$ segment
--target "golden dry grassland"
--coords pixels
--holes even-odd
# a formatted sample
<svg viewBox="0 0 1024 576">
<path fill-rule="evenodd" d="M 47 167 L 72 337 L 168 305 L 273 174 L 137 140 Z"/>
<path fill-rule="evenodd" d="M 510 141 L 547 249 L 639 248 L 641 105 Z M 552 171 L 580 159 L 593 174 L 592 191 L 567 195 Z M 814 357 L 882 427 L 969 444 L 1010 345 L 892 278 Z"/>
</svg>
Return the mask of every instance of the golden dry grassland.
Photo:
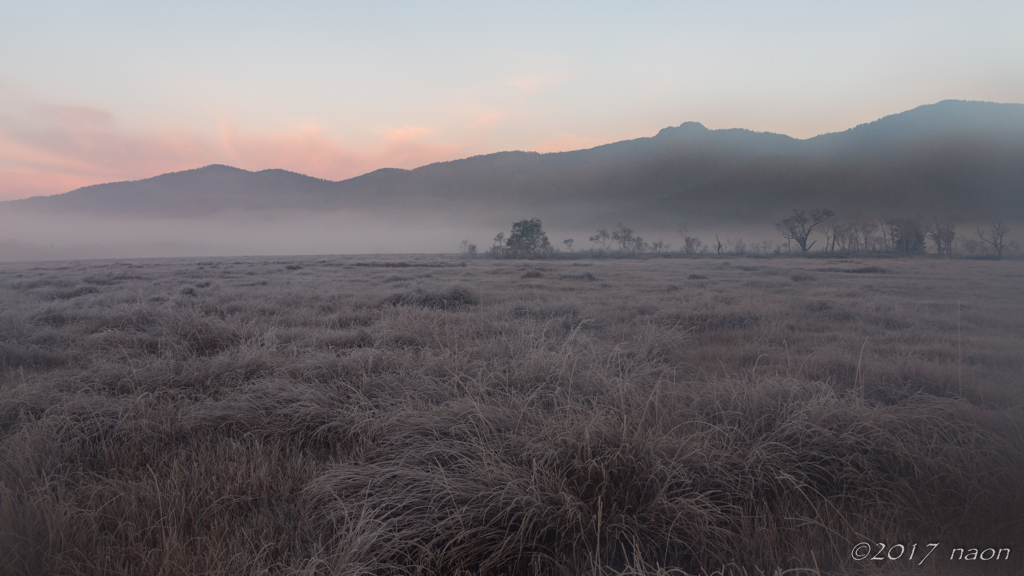
<svg viewBox="0 0 1024 576">
<path fill-rule="evenodd" d="M 725 258 L 548 261 L 464 260 L 438 255 L 0 264 L 0 575 L 348 574 L 901 574 L 1024 574 L 1024 261 Z M 918 545 L 915 560 L 855 561 L 851 551 L 859 542 Z M 1011 549 L 1010 560 L 949 560 L 953 548 Z M 918 565 L 928 543 L 940 543 L 933 555 Z"/>
</svg>

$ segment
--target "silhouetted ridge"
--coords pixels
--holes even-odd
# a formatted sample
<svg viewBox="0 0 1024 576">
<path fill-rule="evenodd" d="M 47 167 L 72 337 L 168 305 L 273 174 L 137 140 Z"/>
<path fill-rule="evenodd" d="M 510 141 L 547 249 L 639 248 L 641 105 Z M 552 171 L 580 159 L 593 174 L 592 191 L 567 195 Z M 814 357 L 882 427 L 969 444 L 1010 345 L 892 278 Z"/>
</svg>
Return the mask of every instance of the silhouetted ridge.
<svg viewBox="0 0 1024 576">
<path fill-rule="evenodd" d="M 987 102 L 975 102 L 955 100 L 946 100 L 935 104 L 921 106 L 908 111 L 884 117 L 841 132 L 825 134 L 809 139 L 808 143 L 818 145 L 822 144 L 848 146 L 852 143 L 873 145 L 886 144 L 904 144 L 908 141 L 921 140 L 939 137 L 963 136 L 973 134 L 983 134 L 989 136 L 1021 136 L 1024 132 L 1024 104 L 1002 104 Z"/>
<path fill-rule="evenodd" d="M 6 203 L 15 207 L 47 212 L 66 213 L 79 212 L 113 214 L 128 214 L 151 217 L 191 217 L 232 210 L 256 210 L 323 207 L 331 202 L 336 191 L 336 183 L 284 170 L 276 169 L 254 172 L 223 165 L 211 165 L 206 167 L 160 175 L 149 179 L 88 186 L 63 194 L 45 197 L 37 197 Z"/>
<path fill-rule="evenodd" d="M 500 152 L 427 165 L 411 170 L 385 168 L 337 183 L 280 169 L 252 172 L 218 164 L 142 180 L 89 186 L 65 194 L 1 203 L 6 208 L 29 209 L 38 212 L 122 214 L 152 217 L 204 216 L 227 211 L 298 209 L 319 211 L 341 209 L 377 214 L 415 213 L 420 218 L 444 217 L 506 224 L 510 218 L 541 217 L 550 226 L 626 222 L 634 226 L 673 228 L 681 221 L 769 221 L 798 207 L 811 205 L 867 214 L 898 210 L 986 219 L 996 214 L 1010 222 L 1024 218 L 1024 105 L 949 100 L 892 115 L 843 131 L 800 140 L 785 135 L 741 129 L 711 130 L 694 121 L 663 129 L 654 136 L 618 142 L 578 151 L 545 154 L 521 151 Z"/>
<path fill-rule="evenodd" d="M 681 137 L 705 134 L 710 131 L 701 123 L 691 121 L 682 123 L 677 127 L 668 127 L 659 131 L 655 138 Z"/>
<path fill-rule="evenodd" d="M 1024 221 L 1024 105 L 956 101 L 950 100 L 900 113 L 846 130 L 796 142 L 792 151 L 783 154 L 756 158 L 729 174 L 694 187 L 599 216 L 593 222 L 610 223 L 621 221 L 654 227 L 668 227 L 676 220 L 699 218 L 717 221 L 772 222 L 796 207 L 828 206 L 848 216 L 871 217 L 898 214 L 953 216 L 965 221 L 982 220 Z"/>
</svg>

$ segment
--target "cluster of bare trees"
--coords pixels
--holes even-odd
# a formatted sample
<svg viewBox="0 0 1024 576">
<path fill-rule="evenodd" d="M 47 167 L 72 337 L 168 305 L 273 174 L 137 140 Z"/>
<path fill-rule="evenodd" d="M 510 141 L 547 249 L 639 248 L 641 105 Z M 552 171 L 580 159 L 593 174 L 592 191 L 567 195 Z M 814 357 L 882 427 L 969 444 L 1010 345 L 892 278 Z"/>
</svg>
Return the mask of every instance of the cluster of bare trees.
<svg viewBox="0 0 1024 576">
<path fill-rule="evenodd" d="M 563 240 L 567 252 L 561 252 L 552 245 L 538 218 L 520 220 L 513 223 L 511 233 L 506 237 L 504 231 L 496 235 L 486 255 L 497 258 L 543 258 L 552 257 L 558 254 L 579 256 L 583 254 L 574 250 L 575 241 L 571 238 Z M 633 256 L 644 254 L 664 254 L 670 250 L 670 246 L 661 240 L 654 242 L 647 242 L 632 229 L 619 223 L 614 230 L 600 229 L 590 239 L 595 248 L 587 252 L 610 255 Z M 461 246 L 462 257 L 476 257 L 476 246 L 463 239 Z M 701 245 L 698 239 L 697 246 Z"/>
<path fill-rule="evenodd" d="M 879 222 L 870 220 L 845 223 L 834 221 L 828 223 L 823 229 L 825 236 L 824 250 L 831 252 L 856 252 L 875 249 L 877 245 L 877 233 L 879 229 Z"/>
<path fill-rule="evenodd" d="M 591 243 L 600 246 L 603 251 L 617 251 L 624 254 L 638 254 L 648 252 L 659 253 L 670 250 L 670 246 L 665 244 L 662 240 L 651 243 L 645 242 L 643 238 L 635 234 L 634 230 L 618 222 L 615 229 L 610 232 L 606 229 L 599 229 L 595 235 L 588 238 Z"/>
<path fill-rule="evenodd" d="M 834 211 L 827 209 L 813 209 L 809 211 L 794 209 L 792 215 L 775 224 L 776 231 L 786 240 L 786 244 L 775 244 L 770 241 L 748 244 L 743 239 L 722 241 L 716 233 L 714 243 L 705 244 L 699 237 L 691 236 L 686 225 L 680 226 L 678 232 L 683 241 L 683 246 L 674 252 L 663 241 L 647 242 L 632 229 L 620 223 L 612 230 L 602 228 L 589 238 L 591 248 L 577 251 L 572 237 L 562 242 L 568 252 L 561 252 L 551 244 L 538 218 L 515 222 L 508 238 L 503 232 L 497 235 L 486 255 L 499 258 L 546 258 L 561 254 L 565 257 L 579 257 L 584 255 L 607 256 L 731 254 L 736 255 L 762 255 L 810 252 L 822 238 L 813 238 L 813 233 L 823 237 L 824 243 L 818 248 L 825 253 L 894 253 L 913 255 L 929 252 L 950 257 L 957 255 L 1003 257 L 1005 249 L 1020 250 L 1016 242 L 1007 241 L 1008 227 L 1001 222 L 994 222 L 986 227 L 976 227 L 975 235 L 960 236 L 955 218 L 892 217 L 880 219 L 858 219 L 843 221 L 836 219 Z M 463 239 L 461 249 L 463 257 L 476 257 L 477 246 Z"/>
<path fill-rule="evenodd" d="M 960 237 L 958 245 L 957 222 L 953 217 L 942 218 L 934 217 L 929 220 L 918 217 L 892 217 L 875 220 L 862 219 L 844 222 L 833 219 L 835 212 L 825 209 L 806 211 L 794 209 L 792 216 L 776 223 L 776 229 L 788 242 L 795 242 L 802 253 L 808 252 L 818 240 L 810 240 L 811 233 L 816 229 L 825 237 L 823 252 L 894 252 L 909 255 L 925 253 L 928 249 L 928 240 L 934 246 L 934 253 L 951 257 L 956 254 L 983 255 L 988 251 L 1001 258 L 1006 247 L 1015 247 L 1015 243 L 1005 241 L 1009 228 L 1001 222 L 993 222 L 987 228 L 977 227 L 976 234 L 979 240 L 968 237 Z"/>
<path fill-rule="evenodd" d="M 806 211 L 794 209 L 794 215 L 779 222 L 775 226 L 779 233 L 788 241 L 795 241 L 803 253 L 807 253 L 817 241 L 808 242 L 811 233 L 814 229 L 834 216 L 834 212 L 827 209 L 813 209 L 808 217 Z"/>
<path fill-rule="evenodd" d="M 464 257 L 475 258 L 477 254 L 477 245 L 469 242 L 468 240 L 463 240 L 460 245 L 461 251 L 461 255 Z"/>
<path fill-rule="evenodd" d="M 990 224 L 990 229 L 984 232 L 979 226 L 977 229 L 977 234 L 983 242 L 990 245 L 996 252 L 997 256 L 1001 257 L 1006 246 L 1005 241 L 1005 237 L 1008 232 L 1008 228 L 1000 222 Z"/>
</svg>

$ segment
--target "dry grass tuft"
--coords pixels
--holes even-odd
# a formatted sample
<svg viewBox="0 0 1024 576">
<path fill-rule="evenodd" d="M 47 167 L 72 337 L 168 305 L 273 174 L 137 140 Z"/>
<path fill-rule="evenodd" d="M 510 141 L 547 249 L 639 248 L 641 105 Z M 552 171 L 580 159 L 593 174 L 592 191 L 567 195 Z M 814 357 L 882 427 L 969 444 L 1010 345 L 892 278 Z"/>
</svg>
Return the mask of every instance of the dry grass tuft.
<svg viewBox="0 0 1024 576">
<path fill-rule="evenodd" d="M 382 299 L 379 304 L 398 306 L 407 305 L 438 309 L 449 309 L 479 304 L 479 296 L 470 288 L 460 284 L 456 284 L 440 291 L 429 291 L 422 289 L 417 289 L 412 292 L 393 293 Z"/>
</svg>

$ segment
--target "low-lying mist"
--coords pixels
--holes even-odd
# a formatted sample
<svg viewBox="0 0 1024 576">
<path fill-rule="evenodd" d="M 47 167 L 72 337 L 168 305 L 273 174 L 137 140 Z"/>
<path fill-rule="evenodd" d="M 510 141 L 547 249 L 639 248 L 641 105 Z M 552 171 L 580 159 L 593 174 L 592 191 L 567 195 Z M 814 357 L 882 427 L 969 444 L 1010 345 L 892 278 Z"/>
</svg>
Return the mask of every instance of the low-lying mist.
<svg viewBox="0 0 1024 576">
<path fill-rule="evenodd" d="M 0 260 L 15 260 L 150 257 L 384 253 L 417 252 L 456 252 L 463 237 L 485 237 L 495 234 L 490 229 L 467 222 L 457 223 L 432 219 L 391 216 L 385 218 L 350 212 L 319 213 L 308 211 L 289 212 L 217 214 L 206 218 L 139 218 L 80 215 L 45 216 L 30 214 L 0 214 Z"/>
<path fill-rule="evenodd" d="M 200 218 L 152 218 L 82 214 L 44 215 L 27 212 L 0 212 L 0 261 L 210 256 L 406 253 L 457 253 L 463 240 L 475 245 L 480 253 L 490 248 L 496 235 L 501 231 L 508 237 L 513 221 L 536 216 L 532 214 L 403 214 L 394 210 L 386 214 L 342 211 L 318 212 L 303 210 L 223 213 Z M 688 235 L 697 237 L 713 250 L 716 235 L 725 247 L 731 247 L 741 240 L 749 247 L 781 241 L 771 226 L 687 226 Z M 601 246 L 588 240 L 598 231 L 568 226 L 554 228 L 544 227 L 550 241 L 557 249 L 568 251 L 564 240 L 572 238 L 574 251 Z M 654 230 L 634 229 L 635 233 L 651 243 L 659 241 L 674 251 L 685 243 L 678 230 Z"/>
</svg>

